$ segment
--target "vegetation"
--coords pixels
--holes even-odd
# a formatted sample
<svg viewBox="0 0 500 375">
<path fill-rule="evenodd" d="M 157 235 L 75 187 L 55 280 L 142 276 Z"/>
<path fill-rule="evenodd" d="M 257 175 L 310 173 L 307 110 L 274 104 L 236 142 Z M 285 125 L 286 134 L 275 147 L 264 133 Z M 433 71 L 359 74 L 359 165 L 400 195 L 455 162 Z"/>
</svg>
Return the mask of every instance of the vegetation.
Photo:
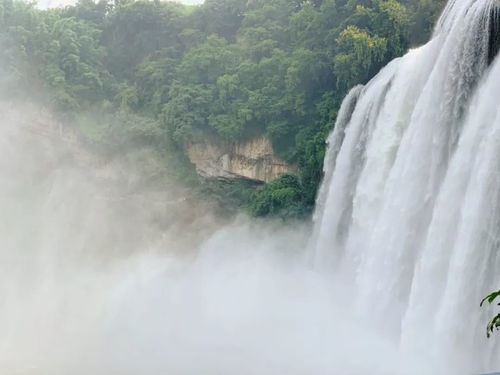
<svg viewBox="0 0 500 375">
<path fill-rule="evenodd" d="M 266 185 L 256 190 L 251 198 L 251 213 L 255 216 L 278 216 L 283 218 L 294 217 L 300 217 L 305 216 L 304 207 L 301 203 L 305 198 L 305 193 L 304 188 L 297 176 L 286 174 L 283 175 Z"/>
<path fill-rule="evenodd" d="M 494 331 L 495 330 L 499 330 L 500 328 L 500 313 L 491 319 L 487 326 L 486 330 L 486 334 L 488 338 L 489 338 Z M 494 303 L 500 296 L 500 291 L 497 291 L 492 293 L 487 296 L 482 300 L 480 305 L 483 306 L 484 303 L 487 302 L 490 304 Z M 497 304 L 500 306 L 500 303 Z"/>
<path fill-rule="evenodd" d="M 144 143 L 163 149 L 166 145 L 181 152 L 183 143 L 209 136 L 235 142 L 261 134 L 268 136 L 280 156 L 299 167 L 300 176 L 285 176 L 257 190 L 245 185 L 238 204 L 246 206 L 256 216 L 277 215 L 284 217 L 307 215 L 311 211 L 321 178 L 326 136 L 331 129 L 339 106 L 348 89 L 355 84 L 365 82 L 390 60 L 402 54 L 412 45 L 426 40 L 444 1 L 414 0 L 206 0 L 202 6 L 187 6 L 169 2 L 135 0 L 81 0 L 75 5 L 60 9 L 41 10 L 20 0 L 0 0 L 0 29 L 1 57 L 7 70 L 29 81 L 30 86 L 35 82 L 50 94 L 42 99 L 79 125 L 80 130 L 93 142 L 105 144 L 107 149 L 118 149 Z M 182 168 L 191 168 L 186 162 Z"/>
</svg>

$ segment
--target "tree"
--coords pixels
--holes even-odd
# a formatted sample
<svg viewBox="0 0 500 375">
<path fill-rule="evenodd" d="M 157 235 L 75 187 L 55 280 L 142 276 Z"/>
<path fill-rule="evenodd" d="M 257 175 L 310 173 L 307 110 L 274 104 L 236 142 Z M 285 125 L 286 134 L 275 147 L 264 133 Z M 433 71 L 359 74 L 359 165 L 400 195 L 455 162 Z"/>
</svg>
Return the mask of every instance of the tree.
<svg viewBox="0 0 500 375">
<path fill-rule="evenodd" d="M 205 42 L 189 50 L 183 57 L 178 67 L 176 75 L 177 80 L 189 84 L 215 84 L 221 75 L 234 72 L 239 64 L 241 57 L 241 52 L 236 45 L 228 44 L 225 40 L 214 35 L 210 35 Z"/>
<path fill-rule="evenodd" d="M 286 218 L 295 218 L 300 217 L 307 213 L 302 203 L 303 189 L 298 177 L 290 174 L 284 174 L 275 180 L 264 186 L 256 190 L 252 198 L 252 202 L 250 206 L 251 213 L 256 216 L 267 216 L 271 215 Z"/>
<path fill-rule="evenodd" d="M 381 37 L 371 35 L 367 32 L 355 26 L 349 26 L 343 30 L 337 40 L 338 46 L 338 52 L 334 60 L 334 67 L 338 86 L 345 88 L 352 87 L 357 83 L 366 81 L 370 75 L 373 66 L 383 61 L 387 48 L 387 40 Z"/>
<path fill-rule="evenodd" d="M 202 7 L 201 7 L 199 16 L 201 25 L 207 35 L 215 34 L 229 41 L 234 41 L 236 35 L 244 18 L 244 13 L 246 9 L 247 0 L 206 0 Z"/>
<path fill-rule="evenodd" d="M 163 48 L 181 48 L 180 34 L 184 26 L 184 17 L 182 5 L 169 2 L 134 1 L 125 3 L 116 7 L 107 18 L 102 37 L 103 44 L 107 51 L 107 67 L 111 73 L 119 78 L 128 78 L 132 76 L 136 67 L 148 56 Z"/>
<path fill-rule="evenodd" d="M 190 140 L 197 139 L 202 131 L 208 129 L 208 120 L 210 113 L 210 105 L 213 95 L 211 91 L 200 85 L 184 85 L 174 84 L 170 90 L 169 95 L 172 99 L 165 105 L 164 112 L 164 123 L 169 133 L 176 142 L 182 144 Z"/>
</svg>

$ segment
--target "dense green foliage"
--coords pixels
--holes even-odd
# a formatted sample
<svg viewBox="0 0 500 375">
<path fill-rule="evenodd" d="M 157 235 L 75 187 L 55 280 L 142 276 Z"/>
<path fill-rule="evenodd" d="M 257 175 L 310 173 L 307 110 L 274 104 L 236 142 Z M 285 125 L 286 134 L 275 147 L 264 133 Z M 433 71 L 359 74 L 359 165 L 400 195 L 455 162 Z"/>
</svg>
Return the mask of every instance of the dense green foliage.
<svg viewBox="0 0 500 375">
<path fill-rule="evenodd" d="M 204 5 L 196 7 L 167 2 L 122 0 L 81 0 L 75 5 L 63 9 L 39 10 L 33 5 L 16 0 L 0 0 L 0 25 L 3 60 L 11 71 L 38 80 L 50 95 L 47 100 L 62 113 L 78 120 L 83 133 L 95 141 L 104 139 L 106 144 L 117 147 L 144 142 L 161 148 L 168 144 L 180 150 L 186 142 L 210 135 L 228 141 L 236 141 L 263 134 L 269 137 L 280 156 L 300 167 L 300 177 L 285 176 L 251 194 L 240 194 L 248 199 L 251 212 L 258 216 L 272 215 L 293 216 L 306 214 L 313 207 L 316 190 L 321 179 L 326 135 L 330 130 L 342 99 L 351 86 L 365 82 L 390 60 L 402 54 L 412 45 L 426 40 L 444 1 L 413 0 L 206 0 Z M 94 120 L 85 115 L 90 109 Z"/>
<path fill-rule="evenodd" d="M 305 213 L 303 203 L 305 196 L 304 188 L 296 176 L 288 174 L 284 174 L 268 184 L 256 190 L 252 198 L 251 213 L 256 216 L 277 216 L 285 218 L 290 217 L 302 217 Z"/>
<path fill-rule="evenodd" d="M 499 313 L 491 319 L 486 328 L 486 334 L 488 338 L 489 338 L 494 331 L 495 330 L 499 330 L 500 328 L 500 313 Z M 494 303 L 500 296 L 500 291 L 497 291 L 490 294 L 484 298 L 481 302 L 481 307 L 486 301 L 490 304 Z M 497 304 L 500 306 L 500 303 Z"/>
</svg>

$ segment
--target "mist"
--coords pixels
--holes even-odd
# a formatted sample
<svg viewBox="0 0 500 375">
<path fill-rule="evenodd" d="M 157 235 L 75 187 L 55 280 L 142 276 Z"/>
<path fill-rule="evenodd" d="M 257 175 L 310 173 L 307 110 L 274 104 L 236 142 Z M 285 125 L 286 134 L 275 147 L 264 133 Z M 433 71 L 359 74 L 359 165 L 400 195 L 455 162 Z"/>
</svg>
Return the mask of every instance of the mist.
<svg viewBox="0 0 500 375">
<path fill-rule="evenodd" d="M 77 142 L 69 142 L 51 113 L 35 104 L 17 101 L 2 103 L 2 126 L 0 160 L 0 291 L 1 295 L 0 326 L 0 372 L 12 374 L 292 374 L 422 374 L 428 372 L 415 362 L 397 355 L 397 347 L 374 333 L 368 323 L 351 314 L 349 289 L 331 275 L 311 268 L 307 246 L 310 232 L 310 223 L 287 224 L 271 221 L 255 221 L 244 216 L 229 219 L 217 216 L 205 203 L 187 197 L 181 188 L 172 184 L 158 186 L 136 184 L 144 173 L 133 166 L 143 164 L 147 149 L 103 163 Z M 43 134 L 37 131 L 39 122 L 54 125 Z"/>
</svg>

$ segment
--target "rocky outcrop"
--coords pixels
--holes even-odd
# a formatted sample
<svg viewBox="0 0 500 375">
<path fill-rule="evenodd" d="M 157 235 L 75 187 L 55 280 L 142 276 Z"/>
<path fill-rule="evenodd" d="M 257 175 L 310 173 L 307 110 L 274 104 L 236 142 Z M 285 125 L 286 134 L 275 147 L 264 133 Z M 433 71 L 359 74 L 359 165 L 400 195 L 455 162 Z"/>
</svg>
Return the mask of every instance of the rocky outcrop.
<svg viewBox="0 0 500 375">
<path fill-rule="evenodd" d="M 261 136 L 245 142 L 237 143 L 223 143 L 208 139 L 204 141 L 196 143 L 191 143 L 185 146 L 187 154 L 190 160 L 196 167 L 198 174 L 206 178 L 236 179 L 240 178 L 247 179 L 262 183 L 270 181 L 282 174 L 287 173 L 297 173 L 297 168 L 284 160 L 276 156 L 271 143 L 266 137 Z"/>
</svg>

